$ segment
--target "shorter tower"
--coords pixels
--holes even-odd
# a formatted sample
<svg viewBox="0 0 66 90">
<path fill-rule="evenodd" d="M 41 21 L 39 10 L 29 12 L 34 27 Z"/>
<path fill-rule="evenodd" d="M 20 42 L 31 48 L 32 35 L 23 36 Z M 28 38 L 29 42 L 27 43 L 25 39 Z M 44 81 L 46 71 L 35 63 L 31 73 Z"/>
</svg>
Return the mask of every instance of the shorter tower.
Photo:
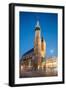
<svg viewBox="0 0 66 90">
<path fill-rule="evenodd" d="M 41 57 L 44 58 L 46 57 L 46 43 L 44 39 L 43 38 L 42 36 L 41 43 Z"/>
<path fill-rule="evenodd" d="M 47 69 L 45 69 L 46 61 L 46 43 L 44 39 L 43 38 L 42 36 L 41 43 L 41 53 L 42 65 L 41 64 L 42 70 L 46 71 L 45 70 Z"/>
</svg>

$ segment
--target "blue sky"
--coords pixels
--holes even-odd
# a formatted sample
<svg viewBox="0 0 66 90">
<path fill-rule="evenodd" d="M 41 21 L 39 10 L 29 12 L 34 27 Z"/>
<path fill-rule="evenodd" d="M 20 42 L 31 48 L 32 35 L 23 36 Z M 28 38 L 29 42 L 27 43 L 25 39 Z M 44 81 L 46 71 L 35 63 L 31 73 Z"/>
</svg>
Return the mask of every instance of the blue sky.
<svg viewBox="0 0 66 90">
<path fill-rule="evenodd" d="M 49 56 L 57 56 L 58 52 L 57 54 L 58 50 L 58 15 L 53 13 L 43 13 L 29 12 L 20 12 L 19 17 L 19 31 L 20 35 L 19 36 L 19 45 L 20 51 L 19 49 L 20 59 L 22 55 L 29 50 L 34 47 L 34 41 L 35 31 L 35 27 L 37 20 L 37 16 L 40 24 L 41 30 L 41 36 L 43 36 L 46 42 L 46 54 L 47 58 Z"/>
</svg>

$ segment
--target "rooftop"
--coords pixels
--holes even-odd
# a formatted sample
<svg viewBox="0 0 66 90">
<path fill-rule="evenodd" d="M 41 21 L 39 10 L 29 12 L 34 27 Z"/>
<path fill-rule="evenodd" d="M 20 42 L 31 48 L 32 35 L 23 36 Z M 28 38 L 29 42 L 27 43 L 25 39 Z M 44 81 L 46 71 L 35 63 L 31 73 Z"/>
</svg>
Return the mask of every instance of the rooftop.
<svg viewBox="0 0 66 90">
<path fill-rule="evenodd" d="M 31 49 L 22 55 L 25 56 L 28 54 L 29 54 L 34 51 L 34 48 Z"/>
</svg>

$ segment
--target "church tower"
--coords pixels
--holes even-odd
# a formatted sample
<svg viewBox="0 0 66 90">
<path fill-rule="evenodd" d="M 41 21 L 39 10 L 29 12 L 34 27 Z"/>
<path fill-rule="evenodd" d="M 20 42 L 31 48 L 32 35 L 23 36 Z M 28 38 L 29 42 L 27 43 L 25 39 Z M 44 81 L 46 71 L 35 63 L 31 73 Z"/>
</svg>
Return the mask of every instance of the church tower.
<svg viewBox="0 0 66 90">
<path fill-rule="evenodd" d="M 37 21 L 37 23 L 35 27 L 35 33 L 34 46 L 34 51 L 35 57 L 36 69 L 40 69 L 41 65 L 41 31 L 39 23 L 39 21 Z"/>
<path fill-rule="evenodd" d="M 44 39 L 43 38 L 42 36 L 41 43 L 41 57 L 44 58 L 46 57 L 46 43 Z"/>
<path fill-rule="evenodd" d="M 45 70 L 46 65 L 45 67 L 46 63 L 46 43 L 44 39 L 43 38 L 42 36 L 41 43 L 41 53 L 42 65 L 41 67 L 43 68 L 41 69 L 45 71 L 46 69 Z"/>
</svg>

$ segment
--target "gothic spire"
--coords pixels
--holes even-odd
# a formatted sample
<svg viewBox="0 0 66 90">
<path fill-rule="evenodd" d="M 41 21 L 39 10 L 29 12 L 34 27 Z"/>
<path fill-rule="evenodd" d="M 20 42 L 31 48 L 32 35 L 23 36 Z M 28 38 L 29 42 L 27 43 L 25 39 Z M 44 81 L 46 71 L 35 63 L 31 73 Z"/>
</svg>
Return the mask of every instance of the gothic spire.
<svg viewBox="0 0 66 90">
<path fill-rule="evenodd" d="M 40 26 L 39 21 L 38 19 L 36 25 L 35 30 L 40 30 Z"/>
<path fill-rule="evenodd" d="M 39 22 L 39 20 L 37 20 L 37 22 L 36 27 L 40 27 Z"/>
</svg>

